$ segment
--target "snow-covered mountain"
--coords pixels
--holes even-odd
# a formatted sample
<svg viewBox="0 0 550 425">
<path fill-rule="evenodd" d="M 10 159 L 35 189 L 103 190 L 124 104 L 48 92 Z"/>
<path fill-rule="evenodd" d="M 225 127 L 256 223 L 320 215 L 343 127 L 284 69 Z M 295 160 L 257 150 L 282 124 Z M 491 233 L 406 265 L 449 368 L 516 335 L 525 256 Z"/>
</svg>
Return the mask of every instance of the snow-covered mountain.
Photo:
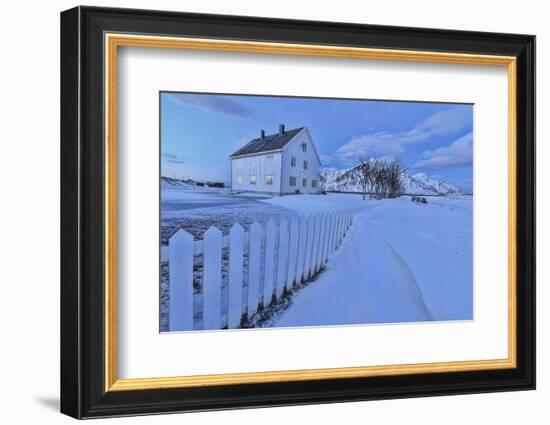
<svg viewBox="0 0 550 425">
<path fill-rule="evenodd" d="M 402 182 L 404 188 L 403 192 L 408 194 L 443 195 L 460 192 L 457 188 L 449 184 L 430 177 L 423 173 L 419 173 L 411 176 L 404 175 Z M 362 192 L 362 187 L 353 168 L 343 170 L 327 169 L 321 169 L 321 180 L 324 184 L 325 190 L 330 191 L 355 192 Z"/>
<path fill-rule="evenodd" d="M 447 183 L 430 177 L 423 173 L 418 173 L 412 176 L 406 175 L 403 182 L 404 193 L 413 194 L 438 194 L 445 195 L 459 192 L 459 189 L 452 185 Z"/>
</svg>

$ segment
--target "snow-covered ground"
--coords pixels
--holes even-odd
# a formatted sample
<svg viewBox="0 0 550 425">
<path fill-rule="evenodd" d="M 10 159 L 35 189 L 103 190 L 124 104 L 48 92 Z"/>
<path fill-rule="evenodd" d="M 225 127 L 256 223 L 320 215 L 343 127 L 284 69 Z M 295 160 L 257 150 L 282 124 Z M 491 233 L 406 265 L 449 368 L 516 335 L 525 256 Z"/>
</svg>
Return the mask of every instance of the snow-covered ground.
<svg viewBox="0 0 550 425">
<path fill-rule="evenodd" d="M 346 242 L 329 262 L 327 268 L 312 285 L 300 292 L 289 307 L 274 320 L 273 326 L 300 326 L 445 320 L 471 320 L 473 307 L 472 260 L 472 198 L 465 196 L 430 198 L 427 205 L 411 202 L 409 197 L 394 199 L 362 201 L 359 195 L 335 194 L 327 196 L 326 208 L 332 208 L 336 205 L 363 206 L 363 210 L 355 216 L 355 220 Z M 294 209 L 298 212 L 319 212 L 323 197 L 318 200 L 305 197 L 273 198 L 265 202 Z"/>
<path fill-rule="evenodd" d="M 254 221 L 264 224 L 271 218 L 277 223 L 282 216 L 289 218 L 298 215 L 293 210 L 263 202 L 267 198 L 263 196 L 250 196 L 246 194 L 233 195 L 228 189 L 222 189 L 202 187 L 177 181 L 164 179 L 161 184 L 161 264 L 160 301 L 161 331 L 168 331 L 169 285 L 168 265 L 167 261 L 168 255 L 167 247 L 169 238 L 180 229 L 184 230 L 192 234 L 196 240 L 202 240 L 205 232 L 212 226 L 217 227 L 226 235 L 234 223 L 240 223 L 247 230 Z M 202 323 L 202 296 L 200 284 L 203 270 L 202 256 L 195 258 L 194 271 L 195 301 L 195 311 L 196 324 L 199 329 Z M 227 281 L 228 251 L 224 249 L 222 261 L 223 268 L 222 299 L 226 301 L 227 295 Z M 245 265 L 248 259 L 248 250 L 245 250 Z"/>
<path fill-rule="evenodd" d="M 236 195 L 230 193 L 229 189 L 202 188 L 194 187 L 189 188 L 183 187 L 176 188 L 162 188 L 161 195 L 161 245 L 167 245 L 169 238 L 181 228 L 192 234 L 197 239 L 202 239 L 202 235 L 211 226 L 215 224 L 225 235 L 234 223 L 239 223 L 247 228 L 255 221 L 264 223 L 271 218 L 278 221 L 281 216 L 289 217 L 295 214 L 293 211 L 279 206 L 267 204 L 259 201 L 269 199 L 264 196 L 242 194 Z"/>
<path fill-rule="evenodd" d="M 255 196 L 231 195 L 228 190 L 183 185 L 176 187 L 166 185 L 161 192 L 161 222 L 162 244 L 166 244 L 171 235 L 181 227 L 199 239 L 210 226 L 216 225 L 225 235 L 236 221 L 247 229 L 254 220 L 264 223 L 271 218 L 278 222 L 281 216 L 287 217 L 360 207 L 354 219 L 354 224 L 343 245 L 329 261 L 326 268 L 313 281 L 301 286 L 268 314 L 257 326 L 301 326 L 441 320 L 472 320 L 472 196 L 429 197 L 428 204 L 413 203 L 408 196 L 397 199 L 365 200 L 358 194 L 299 195 L 269 198 Z M 168 286 L 167 263 L 161 263 L 161 330 L 167 330 Z M 196 318 L 200 323 L 200 280 L 202 265 L 198 264 L 195 269 L 197 306 Z M 222 286 L 222 299 L 227 289 Z M 224 251 L 224 264 L 228 260 Z"/>
</svg>

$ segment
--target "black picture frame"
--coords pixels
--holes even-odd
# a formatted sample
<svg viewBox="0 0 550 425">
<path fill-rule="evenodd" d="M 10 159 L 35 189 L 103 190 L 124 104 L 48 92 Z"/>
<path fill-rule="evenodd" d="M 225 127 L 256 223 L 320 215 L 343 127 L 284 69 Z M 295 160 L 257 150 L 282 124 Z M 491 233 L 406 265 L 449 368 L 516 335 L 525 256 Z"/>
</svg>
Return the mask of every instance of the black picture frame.
<svg viewBox="0 0 550 425">
<path fill-rule="evenodd" d="M 61 12 L 61 412 L 76 418 L 82 418 L 320 403 L 535 389 L 535 36 L 528 35 L 442 30 L 264 18 L 89 7 L 78 7 Z M 103 138 L 104 134 L 104 36 L 106 32 L 129 33 L 322 45 L 513 56 L 517 58 L 517 316 L 517 367 L 512 369 L 320 380 L 115 392 L 105 391 L 104 258 L 104 181 L 105 171 Z"/>
</svg>

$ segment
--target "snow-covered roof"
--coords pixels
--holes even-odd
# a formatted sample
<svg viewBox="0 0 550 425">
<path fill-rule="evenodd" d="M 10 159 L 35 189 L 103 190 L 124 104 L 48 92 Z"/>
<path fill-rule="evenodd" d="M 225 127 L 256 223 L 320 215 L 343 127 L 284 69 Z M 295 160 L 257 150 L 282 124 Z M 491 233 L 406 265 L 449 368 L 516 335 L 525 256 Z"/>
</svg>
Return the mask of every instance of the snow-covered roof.
<svg viewBox="0 0 550 425">
<path fill-rule="evenodd" d="M 284 132 L 280 132 L 262 137 L 255 138 L 249 142 L 230 156 L 232 158 L 247 155 L 273 151 L 281 149 L 291 141 L 298 133 L 304 129 L 304 127 L 300 127 L 292 130 L 284 130 Z"/>
</svg>

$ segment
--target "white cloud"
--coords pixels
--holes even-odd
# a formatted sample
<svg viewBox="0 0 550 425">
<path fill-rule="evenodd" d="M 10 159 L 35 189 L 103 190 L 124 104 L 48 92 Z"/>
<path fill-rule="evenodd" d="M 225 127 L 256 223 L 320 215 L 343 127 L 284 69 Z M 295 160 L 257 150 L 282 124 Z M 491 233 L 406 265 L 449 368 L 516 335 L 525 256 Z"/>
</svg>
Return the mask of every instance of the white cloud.
<svg viewBox="0 0 550 425">
<path fill-rule="evenodd" d="M 445 135 L 458 131 L 465 127 L 465 125 L 471 122 L 471 109 L 463 107 L 456 107 L 446 111 L 438 112 L 430 116 L 422 123 L 418 126 L 420 129 L 424 129 L 434 134 Z"/>
<path fill-rule="evenodd" d="M 445 136 L 456 132 L 467 126 L 471 121 L 471 109 L 459 106 L 448 110 L 435 113 L 409 130 L 391 133 L 389 132 L 377 132 L 358 136 L 353 138 L 334 152 L 334 156 L 344 162 L 353 159 L 358 155 L 383 156 L 395 157 L 403 153 L 406 144 L 420 143 L 428 140 L 435 136 Z"/>
<path fill-rule="evenodd" d="M 425 159 L 423 159 L 413 164 L 413 168 L 440 167 L 445 167 L 465 165 L 471 165 L 473 158 L 473 140 L 472 133 L 468 133 L 451 143 L 450 145 L 430 151 L 425 151 L 423 155 Z"/>
<path fill-rule="evenodd" d="M 321 161 L 321 165 L 327 165 L 333 163 L 335 159 L 332 155 L 327 155 L 321 154 L 320 157 Z"/>
<path fill-rule="evenodd" d="M 188 156 L 184 156 L 184 157 L 176 155 L 176 154 L 168 152 L 163 152 L 161 156 L 163 161 L 167 163 L 184 165 L 188 160 L 193 160 L 193 158 Z"/>
<path fill-rule="evenodd" d="M 164 95 L 176 104 L 183 105 L 192 105 L 197 107 L 206 112 L 214 113 L 218 113 L 244 119 L 249 119 L 253 117 L 253 112 L 248 106 L 241 102 L 238 98 L 226 95 L 211 95 L 197 94 L 175 93 L 169 93 Z"/>
</svg>

